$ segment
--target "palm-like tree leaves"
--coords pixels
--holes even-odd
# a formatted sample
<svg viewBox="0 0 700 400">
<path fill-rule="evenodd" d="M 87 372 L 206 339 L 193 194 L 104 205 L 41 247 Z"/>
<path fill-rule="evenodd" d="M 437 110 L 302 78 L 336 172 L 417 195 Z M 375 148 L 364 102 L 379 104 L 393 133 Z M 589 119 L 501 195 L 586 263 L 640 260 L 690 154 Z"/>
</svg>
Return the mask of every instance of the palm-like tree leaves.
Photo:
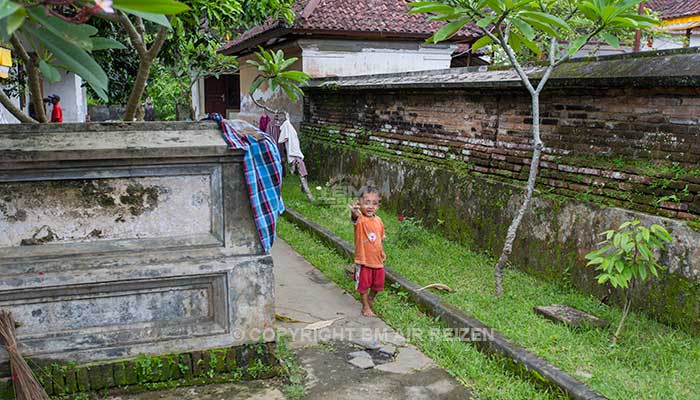
<svg viewBox="0 0 700 400">
<path fill-rule="evenodd" d="M 299 58 L 293 57 L 286 59 L 283 50 L 278 50 L 275 52 L 260 48 L 260 52 L 256 52 L 257 60 L 248 60 L 247 63 L 256 67 L 259 74 L 254 80 L 249 90 L 249 94 L 253 96 L 263 83 L 267 82 L 270 89 L 274 91 L 279 87 L 290 99 L 295 102 L 303 95 L 303 91 L 299 86 L 307 83 L 310 78 L 309 75 L 301 71 L 291 70 L 287 71 L 286 69 L 292 66 Z"/>
<path fill-rule="evenodd" d="M 56 35 L 50 30 L 42 29 L 37 29 L 26 24 L 22 28 L 22 32 L 32 37 L 48 50 L 64 65 L 66 69 L 75 73 L 83 78 L 95 91 L 101 98 L 106 99 L 107 97 L 106 93 L 108 82 L 107 76 L 103 70 L 91 56 L 83 49 L 72 43 L 65 41 L 63 38 Z"/>
<path fill-rule="evenodd" d="M 191 9 L 186 4 L 173 0 L 150 0 L 146 1 L 142 0 L 113 0 L 113 7 L 119 9 L 129 12 L 134 12 L 149 13 L 167 15 L 174 15 Z"/>
</svg>

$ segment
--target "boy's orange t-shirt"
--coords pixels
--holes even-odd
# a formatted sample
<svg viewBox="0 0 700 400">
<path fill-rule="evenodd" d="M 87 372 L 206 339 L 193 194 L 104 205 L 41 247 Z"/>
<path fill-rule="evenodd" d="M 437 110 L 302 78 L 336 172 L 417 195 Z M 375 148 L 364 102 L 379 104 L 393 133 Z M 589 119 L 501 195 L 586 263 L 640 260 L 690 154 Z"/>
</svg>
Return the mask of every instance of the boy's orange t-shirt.
<svg viewBox="0 0 700 400">
<path fill-rule="evenodd" d="M 354 255 L 355 263 L 363 265 L 372 268 L 384 268 L 384 257 L 382 241 L 385 239 L 384 224 L 379 216 L 368 217 L 361 214 L 355 223 L 354 232 L 354 240 L 355 246 Z"/>
</svg>

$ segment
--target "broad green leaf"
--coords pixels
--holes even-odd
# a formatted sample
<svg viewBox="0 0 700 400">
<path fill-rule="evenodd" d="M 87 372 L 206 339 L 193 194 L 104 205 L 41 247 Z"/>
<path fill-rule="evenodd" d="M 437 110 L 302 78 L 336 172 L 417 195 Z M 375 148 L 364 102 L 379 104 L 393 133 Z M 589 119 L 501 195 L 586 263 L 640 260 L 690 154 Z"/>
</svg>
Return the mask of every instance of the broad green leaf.
<svg viewBox="0 0 700 400">
<path fill-rule="evenodd" d="M 464 12 L 457 11 L 452 13 L 447 14 L 435 15 L 430 15 L 427 20 L 434 21 L 443 21 L 454 20 L 464 16 Z"/>
<path fill-rule="evenodd" d="M 455 21 L 446 24 L 437 31 L 429 40 L 433 42 L 433 43 L 437 43 L 447 39 L 453 36 L 465 25 L 470 21 L 468 18 L 462 18 Z"/>
<path fill-rule="evenodd" d="M 575 55 L 588 41 L 589 40 L 588 36 L 580 36 L 572 41 L 568 50 L 568 55 L 571 56 Z"/>
<path fill-rule="evenodd" d="M 26 8 L 21 8 L 17 10 L 6 19 L 6 30 L 8 35 L 12 35 L 24 22 L 26 17 Z"/>
<path fill-rule="evenodd" d="M 536 42 L 526 37 L 523 37 L 519 35 L 520 37 L 521 42 L 529 49 L 533 52 L 538 55 L 542 55 L 542 50 L 541 50 Z"/>
<path fill-rule="evenodd" d="M 476 25 L 483 29 L 492 24 L 497 18 L 497 16 L 490 16 L 483 18 L 476 23 Z"/>
<path fill-rule="evenodd" d="M 256 90 L 260 87 L 265 80 L 266 79 L 262 76 L 259 76 L 255 78 L 249 90 L 250 95 L 252 96 Z"/>
<path fill-rule="evenodd" d="M 125 49 L 126 47 L 120 42 L 116 40 L 111 38 L 96 37 L 92 39 L 92 50 L 94 51 L 98 50 L 111 49 Z"/>
<path fill-rule="evenodd" d="M 297 57 L 292 57 L 286 60 L 283 60 L 279 67 L 279 70 L 284 70 L 294 64 L 298 59 Z"/>
<path fill-rule="evenodd" d="M 483 2 L 497 14 L 502 14 L 505 10 L 505 6 L 501 0 L 486 0 Z"/>
<path fill-rule="evenodd" d="M 527 23 L 522 20 L 516 18 L 512 18 L 511 21 L 519 30 L 523 35 L 526 39 L 531 40 L 535 37 L 535 32 L 533 28 Z"/>
<path fill-rule="evenodd" d="M 55 83 L 61 81 L 60 72 L 56 68 L 51 65 L 46 63 L 43 59 L 39 61 L 39 68 L 45 78 L 51 83 Z"/>
<path fill-rule="evenodd" d="M 487 36 L 483 36 L 480 38 L 471 45 L 471 51 L 473 52 L 483 47 L 493 43 L 491 38 Z"/>
<path fill-rule="evenodd" d="M 172 30 L 172 26 L 170 22 L 166 16 L 162 14 L 151 13 L 147 12 L 142 12 L 134 10 L 122 9 L 127 12 L 143 19 L 148 20 Z M 114 6 L 115 9 L 120 7 Z"/>
<path fill-rule="evenodd" d="M 519 14 L 521 16 L 530 18 L 541 22 L 547 24 L 559 27 L 566 30 L 571 29 L 568 23 L 562 19 L 556 16 L 549 14 L 541 12 L 533 11 L 524 11 Z"/>
<path fill-rule="evenodd" d="M 599 15 L 599 10 L 590 2 L 583 2 L 579 4 L 578 3 L 578 8 L 587 19 L 591 21 L 595 21 L 598 19 Z"/>
<path fill-rule="evenodd" d="M 65 41 L 48 30 L 44 30 L 37 32 L 29 28 L 25 25 L 22 29 L 24 33 L 29 33 L 57 58 L 67 69 L 82 77 L 95 91 L 102 99 L 106 100 L 107 96 L 106 92 L 108 83 L 108 77 L 100 66 L 86 51 L 75 45 Z"/>
<path fill-rule="evenodd" d="M 555 37 L 561 37 L 561 33 L 552 28 L 549 24 L 543 23 L 539 20 L 535 20 L 525 16 L 520 16 L 520 20 L 521 19 L 526 22 L 532 26 L 536 29 L 548 34 L 549 35 Z"/>
<path fill-rule="evenodd" d="M 647 279 L 648 275 L 647 269 L 645 267 L 641 267 L 639 270 L 639 276 L 642 281 L 644 281 Z"/>
<path fill-rule="evenodd" d="M 436 2 L 435 3 L 431 3 L 415 7 L 412 5 L 416 3 L 408 3 L 412 7 L 408 14 L 428 13 L 445 14 L 449 14 L 454 12 L 454 8 L 445 4 Z"/>
<path fill-rule="evenodd" d="M 47 15 L 42 8 L 28 8 L 28 13 L 31 19 L 38 23 L 47 31 L 51 32 L 66 42 L 74 44 L 84 49 L 88 50 L 92 50 L 92 41 L 90 36 L 94 35 L 99 31 L 94 27 L 87 24 L 75 24 L 64 21 L 57 17 L 51 15 Z"/>
<path fill-rule="evenodd" d="M 513 33 L 511 33 L 511 34 L 508 38 L 508 43 L 507 43 L 515 53 L 517 53 L 521 51 L 523 44 L 522 46 L 521 36 Z"/>
<path fill-rule="evenodd" d="M 3 19 L 13 14 L 19 9 L 22 8 L 17 4 L 11 1 L 4 0 L 0 0 L 0 19 Z"/>
<path fill-rule="evenodd" d="M 301 71 L 285 71 L 280 73 L 280 76 L 289 79 L 299 82 L 305 82 L 309 80 L 310 76 L 307 74 Z"/>
<path fill-rule="evenodd" d="M 191 9 L 186 4 L 173 0 L 150 0 L 146 1 L 142 0 L 113 0 L 113 7 L 119 9 L 129 12 L 133 11 L 167 15 L 174 15 Z"/>
</svg>

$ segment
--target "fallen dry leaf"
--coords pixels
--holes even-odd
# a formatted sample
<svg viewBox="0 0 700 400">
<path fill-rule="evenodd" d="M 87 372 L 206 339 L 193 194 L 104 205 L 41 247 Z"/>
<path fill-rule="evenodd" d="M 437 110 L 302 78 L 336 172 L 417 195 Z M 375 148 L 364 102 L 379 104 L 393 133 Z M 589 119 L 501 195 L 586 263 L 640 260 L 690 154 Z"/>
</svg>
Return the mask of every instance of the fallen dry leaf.
<svg viewBox="0 0 700 400">
<path fill-rule="evenodd" d="M 323 320 L 312 323 L 303 328 L 306 330 L 316 330 L 331 326 L 332 324 L 338 320 L 342 319 L 344 317 L 339 317 L 334 319 L 328 320 Z"/>
<path fill-rule="evenodd" d="M 435 283 L 423 287 L 417 290 L 420 291 L 427 289 L 435 289 L 449 292 L 453 292 L 453 289 L 452 289 L 448 286 L 444 284 L 439 283 Z"/>
<path fill-rule="evenodd" d="M 275 320 L 283 322 L 292 323 L 309 323 L 306 321 L 299 320 L 280 314 L 275 313 Z"/>
</svg>

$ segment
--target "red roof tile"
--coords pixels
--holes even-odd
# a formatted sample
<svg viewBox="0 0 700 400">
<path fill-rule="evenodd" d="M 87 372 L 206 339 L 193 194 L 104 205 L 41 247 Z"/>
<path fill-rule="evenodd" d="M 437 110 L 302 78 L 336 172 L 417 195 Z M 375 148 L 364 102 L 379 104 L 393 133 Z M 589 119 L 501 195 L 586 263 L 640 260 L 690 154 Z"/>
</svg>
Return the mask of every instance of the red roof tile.
<svg viewBox="0 0 700 400">
<path fill-rule="evenodd" d="M 646 7 L 653 10 L 661 13 L 661 19 L 669 19 L 687 16 L 700 15 L 700 0 L 650 0 L 646 2 Z"/>
<path fill-rule="evenodd" d="M 278 29 L 287 28 L 296 33 L 323 33 L 330 34 L 355 33 L 373 35 L 380 35 L 384 37 L 408 37 L 427 38 L 442 26 L 445 22 L 428 21 L 426 14 L 412 15 L 408 14 L 409 8 L 406 0 L 297 0 L 294 7 L 297 15 L 294 24 L 290 27 L 278 20 L 272 20 L 248 30 L 224 46 L 223 50 L 236 47 L 265 33 Z M 469 40 L 479 37 L 478 29 L 471 24 L 461 30 L 455 40 Z"/>
</svg>

